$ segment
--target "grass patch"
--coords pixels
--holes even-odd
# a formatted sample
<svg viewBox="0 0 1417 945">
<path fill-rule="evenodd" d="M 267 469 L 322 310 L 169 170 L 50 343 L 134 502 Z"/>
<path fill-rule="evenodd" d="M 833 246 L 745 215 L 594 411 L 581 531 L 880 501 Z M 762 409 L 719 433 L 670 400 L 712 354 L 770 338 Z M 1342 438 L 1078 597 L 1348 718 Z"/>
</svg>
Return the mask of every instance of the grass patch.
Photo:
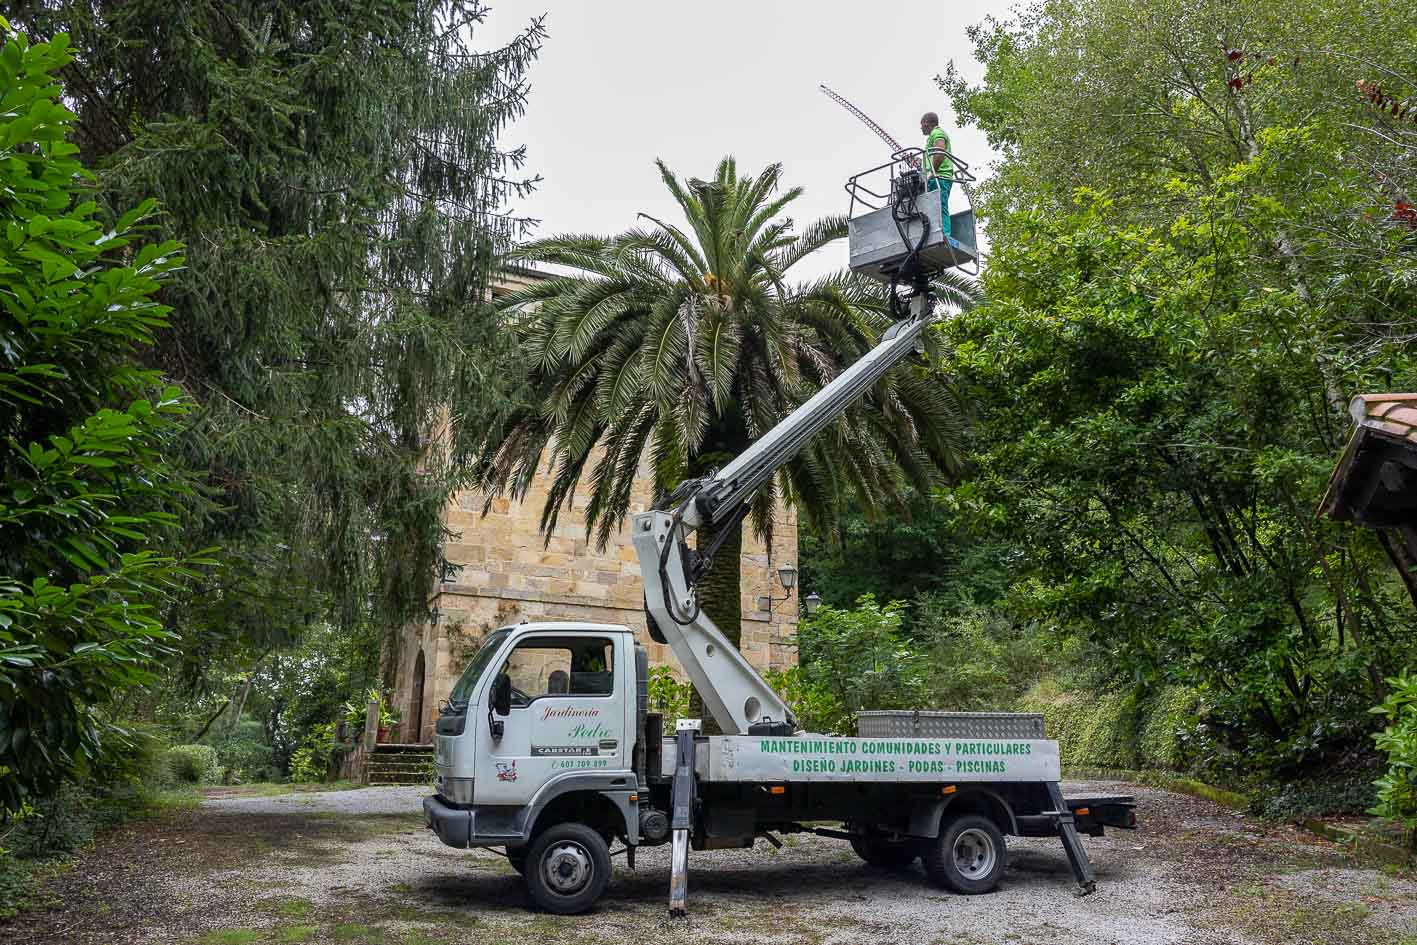
<svg viewBox="0 0 1417 945">
<path fill-rule="evenodd" d="M 313 910 L 314 905 L 310 900 L 301 898 L 282 899 L 276 902 L 276 912 L 282 916 L 292 918 L 304 918 L 309 916 Z"/>
<path fill-rule="evenodd" d="M 315 935 L 318 931 L 318 927 L 305 925 L 283 927 L 277 931 L 276 941 L 285 945 L 292 945 L 306 941 Z"/>
<path fill-rule="evenodd" d="M 154 814 L 172 811 L 192 811 L 201 805 L 202 795 L 195 785 L 184 785 L 169 789 L 145 791 L 143 797 L 145 811 Z"/>
<path fill-rule="evenodd" d="M 209 786 L 202 793 L 209 797 L 258 797 L 275 796 L 295 793 L 308 794 L 350 790 L 363 787 L 356 782 L 345 780 L 326 783 L 303 783 L 257 782 L 246 784 L 223 786 Z"/>
<path fill-rule="evenodd" d="M 1268 945 L 1287 945 L 1298 942 L 1321 942 L 1327 945 L 1373 945 L 1378 942 L 1391 943 L 1397 938 L 1392 930 L 1373 924 L 1373 908 L 1368 903 L 1352 901 L 1361 894 L 1359 889 L 1348 889 L 1343 892 L 1350 902 L 1325 901 L 1312 894 L 1297 894 L 1293 891 L 1264 883 L 1259 875 L 1252 875 L 1232 888 L 1231 896 L 1196 916 L 1197 922 L 1223 930 L 1228 934 L 1241 933 L 1245 939 Z"/>
<path fill-rule="evenodd" d="M 197 940 L 201 945 L 249 945 L 258 941 L 262 938 L 262 932 L 255 929 L 246 928 L 244 929 L 230 929 L 218 930 L 206 933 Z"/>
<path fill-rule="evenodd" d="M 385 941 L 384 930 L 356 923 L 343 923 L 334 927 L 331 934 L 335 941 L 348 942 L 381 943 Z"/>
</svg>

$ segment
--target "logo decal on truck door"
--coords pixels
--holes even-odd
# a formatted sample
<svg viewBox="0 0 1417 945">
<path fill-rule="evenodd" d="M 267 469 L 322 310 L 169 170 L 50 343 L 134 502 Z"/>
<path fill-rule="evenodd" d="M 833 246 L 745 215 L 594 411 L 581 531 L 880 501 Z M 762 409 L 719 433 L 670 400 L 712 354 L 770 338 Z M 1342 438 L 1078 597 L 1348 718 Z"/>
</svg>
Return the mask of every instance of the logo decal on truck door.
<svg viewBox="0 0 1417 945">
<path fill-rule="evenodd" d="M 561 755 L 591 756 L 598 755 L 598 745 L 559 745 L 555 746 L 532 746 L 530 753 L 534 756 Z"/>
<path fill-rule="evenodd" d="M 505 763 L 499 762 L 495 764 L 497 771 L 497 781 L 514 782 L 517 780 L 518 774 L 515 759 L 509 763 Z"/>
</svg>

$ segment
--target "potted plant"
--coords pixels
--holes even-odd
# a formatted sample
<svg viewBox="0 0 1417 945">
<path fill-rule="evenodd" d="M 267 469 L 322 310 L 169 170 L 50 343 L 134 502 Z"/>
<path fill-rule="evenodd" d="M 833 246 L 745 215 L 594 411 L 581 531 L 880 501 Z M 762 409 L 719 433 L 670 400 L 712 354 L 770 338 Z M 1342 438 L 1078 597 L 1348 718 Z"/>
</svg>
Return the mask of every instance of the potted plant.
<svg viewBox="0 0 1417 945">
<path fill-rule="evenodd" d="M 345 728 L 354 738 L 362 738 L 367 720 L 367 707 L 371 702 L 378 704 L 377 742 L 384 743 L 388 741 L 392 727 L 400 721 L 400 715 L 396 709 L 390 706 L 384 693 L 376 688 L 371 688 L 359 702 L 345 702 Z"/>
<path fill-rule="evenodd" d="M 377 692 L 380 716 L 379 717 L 378 742 L 388 742 L 391 729 L 401 721 L 401 715 L 396 708 L 390 705 L 383 692 Z M 372 701 L 377 691 L 371 689 L 370 697 Z"/>
</svg>

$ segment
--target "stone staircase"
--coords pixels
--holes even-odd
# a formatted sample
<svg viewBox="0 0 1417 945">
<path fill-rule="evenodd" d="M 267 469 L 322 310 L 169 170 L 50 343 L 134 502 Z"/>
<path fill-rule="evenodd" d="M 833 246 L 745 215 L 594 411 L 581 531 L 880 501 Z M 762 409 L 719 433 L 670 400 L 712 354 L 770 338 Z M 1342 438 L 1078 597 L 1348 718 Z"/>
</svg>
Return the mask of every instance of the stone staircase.
<svg viewBox="0 0 1417 945">
<path fill-rule="evenodd" d="M 364 773 L 364 783 L 372 786 L 385 785 L 421 785 L 430 783 L 433 777 L 433 749 L 429 744 L 377 744 L 372 754 L 366 758 Z"/>
</svg>

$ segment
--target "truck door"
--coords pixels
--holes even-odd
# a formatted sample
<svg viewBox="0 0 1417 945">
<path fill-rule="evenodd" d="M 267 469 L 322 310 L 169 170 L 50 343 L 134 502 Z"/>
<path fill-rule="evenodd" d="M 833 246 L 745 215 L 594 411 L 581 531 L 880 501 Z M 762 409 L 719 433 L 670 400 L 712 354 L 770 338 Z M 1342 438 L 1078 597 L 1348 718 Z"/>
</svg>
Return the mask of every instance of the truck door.
<svg viewBox="0 0 1417 945">
<path fill-rule="evenodd" d="M 550 778 L 572 771 L 625 771 L 632 739 L 625 728 L 628 683 L 614 672 L 620 661 L 615 647 L 627 645 L 612 635 L 574 635 L 551 633 L 529 635 L 518 642 L 501 668 L 512 680 L 512 706 L 505 721 L 502 739 L 479 742 L 490 747 L 478 756 L 475 791 L 478 804 L 523 804 Z"/>
</svg>

